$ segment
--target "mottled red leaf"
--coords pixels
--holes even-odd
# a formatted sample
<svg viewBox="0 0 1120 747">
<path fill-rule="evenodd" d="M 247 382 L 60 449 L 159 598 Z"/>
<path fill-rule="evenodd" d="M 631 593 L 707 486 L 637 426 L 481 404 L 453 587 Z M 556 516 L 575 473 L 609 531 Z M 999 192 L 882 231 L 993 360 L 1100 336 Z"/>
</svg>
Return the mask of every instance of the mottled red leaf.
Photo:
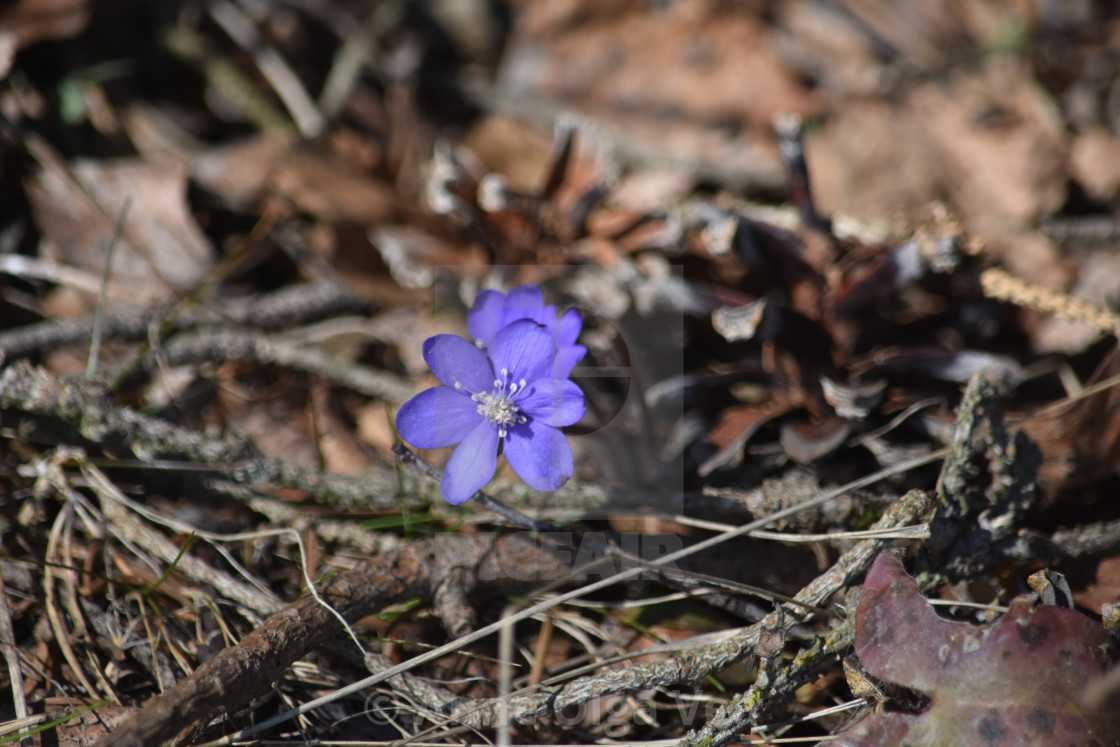
<svg viewBox="0 0 1120 747">
<path fill-rule="evenodd" d="M 1120 722 L 1114 716 L 1120 705 L 1120 694 L 1115 694 L 1105 707 L 1091 712 L 1082 700 L 1086 684 L 1104 675 L 1117 659 L 1117 646 L 1097 622 L 1073 610 L 1050 606 L 1033 607 L 1030 595 L 1014 599 L 1008 613 L 992 623 L 979 626 L 940 618 L 918 592 L 917 584 L 905 573 L 898 556 L 886 552 L 876 559 L 867 577 L 857 612 L 855 650 L 867 672 L 885 681 L 916 690 L 928 697 L 931 705 L 920 714 L 903 714 L 887 710 L 870 715 L 847 732 L 841 744 L 888 744 L 874 735 L 893 734 L 890 744 L 897 744 L 898 721 L 908 722 L 905 743 L 994 745 L 1029 744 L 1114 744 L 1120 741 Z"/>
</svg>

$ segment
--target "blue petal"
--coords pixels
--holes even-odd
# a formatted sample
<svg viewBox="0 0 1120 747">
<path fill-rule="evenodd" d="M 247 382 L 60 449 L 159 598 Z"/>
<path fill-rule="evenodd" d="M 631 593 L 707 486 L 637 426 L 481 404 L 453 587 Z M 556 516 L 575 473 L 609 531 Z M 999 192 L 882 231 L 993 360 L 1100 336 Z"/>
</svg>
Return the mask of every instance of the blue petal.
<svg viewBox="0 0 1120 747">
<path fill-rule="evenodd" d="M 423 356 L 438 380 L 446 386 L 454 388 L 455 383 L 459 381 L 470 394 L 492 389 L 494 374 L 486 354 L 465 339 L 454 335 L 442 334 L 427 339 L 423 345 Z"/>
<path fill-rule="evenodd" d="M 576 309 L 569 309 L 559 320 L 556 324 L 554 332 L 558 347 L 570 346 L 574 344 L 580 333 L 582 328 L 582 317 Z"/>
<path fill-rule="evenodd" d="M 510 382 L 532 382 L 542 378 L 550 378 L 555 355 L 555 348 L 551 334 L 542 326 L 529 319 L 514 321 L 499 331 L 489 352 L 494 371 L 508 370 Z"/>
<path fill-rule="evenodd" d="M 583 359 L 587 352 L 587 348 L 581 345 L 570 345 L 559 347 L 556 358 L 554 362 L 552 373 L 553 378 L 564 379 L 569 378 L 572 372 L 579 361 Z"/>
<path fill-rule="evenodd" d="M 487 348 L 492 342 L 494 337 L 504 323 L 504 316 L 505 297 L 500 292 L 492 290 L 482 290 L 476 297 L 471 309 L 467 312 L 467 322 L 469 332 L 473 341 L 481 341 Z"/>
<path fill-rule="evenodd" d="M 555 327 L 557 321 L 556 312 L 556 307 L 553 305 L 548 305 L 535 310 L 530 314 L 526 315 L 526 318 L 531 318 L 539 324 L 544 325 L 553 336 L 555 343 L 557 331 Z"/>
<path fill-rule="evenodd" d="M 531 318 L 536 319 L 539 312 L 544 305 L 543 294 L 539 287 L 532 285 L 524 285 L 510 291 L 505 306 L 510 315 L 507 319 L 508 322 L 524 318 Z"/>
<path fill-rule="evenodd" d="M 578 422 L 585 412 L 584 394 L 578 386 L 569 380 L 553 379 L 542 379 L 529 386 L 525 391 L 525 395 L 516 399 L 516 404 L 523 412 L 534 420 L 555 427 L 567 426 Z"/>
<path fill-rule="evenodd" d="M 397 429 L 403 439 L 417 448 L 441 448 L 458 443 L 484 418 L 477 412 L 477 403 L 473 402 L 467 394 L 447 387 L 436 387 L 420 393 L 404 404 L 398 412 L 396 418 Z"/>
<path fill-rule="evenodd" d="M 557 429 L 537 421 L 518 425 L 510 430 L 505 443 L 505 454 L 510 465 L 525 482 L 535 489 L 544 491 L 558 489 L 572 476 L 574 467 L 572 451 L 564 435 Z"/>
<path fill-rule="evenodd" d="M 469 499 L 493 477 L 495 471 L 499 439 L 497 428 L 491 423 L 484 420 L 468 433 L 453 453 L 446 466 L 441 484 L 441 491 L 448 502 L 454 505 L 460 504 Z"/>
</svg>

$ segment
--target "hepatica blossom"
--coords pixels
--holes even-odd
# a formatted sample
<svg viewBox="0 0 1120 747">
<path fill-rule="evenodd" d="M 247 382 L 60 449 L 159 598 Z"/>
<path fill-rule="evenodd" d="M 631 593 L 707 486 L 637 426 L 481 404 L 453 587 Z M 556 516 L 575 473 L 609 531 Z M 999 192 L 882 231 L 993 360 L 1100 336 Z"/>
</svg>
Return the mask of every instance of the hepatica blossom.
<svg viewBox="0 0 1120 747">
<path fill-rule="evenodd" d="M 443 495 L 451 504 L 463 503 L 493 477 L 500 448 L 513 469 L 528 485 L 539 490 L 553 490 L 564 484 L 573 474 L 573 454 L 560 427 L 578 422 L 585 410 L 583 392 L 572 382 L 556 375 L 557 347 L 554 330 L 529 318 L 517 318 L 490 334 L 485 351 L 465 339 L 452 335 L 437 335 L 425 341 L 422 354 L 442 386 L 426 390 L 409 400 L 397 414 L 397 429 L 403 438 L 418 448 L 438 448 L 458 444 L 446 466 L 441 485 Z"/>
<path fill-rule="evenodd" d="M 485 349 L 491 346 L 498 332 L 515 320 L 530 319 L 545 327 L 553 337 L 557 352 L 552 371 L 554 378 L 568 378 L 575 366 L 587 353 L 585 346 L 574 344 L 582 328 L 582 320 L 577 310 L 571 309 L 558 318 L 556 306 L 545 306 L 542 291 L 537 286 L 523 285 L 510 291 L 508 295 L 492 290 L 484 290 L 480 292 L 467 316 L 468 329 L 477 346 Z"/>
</svg>

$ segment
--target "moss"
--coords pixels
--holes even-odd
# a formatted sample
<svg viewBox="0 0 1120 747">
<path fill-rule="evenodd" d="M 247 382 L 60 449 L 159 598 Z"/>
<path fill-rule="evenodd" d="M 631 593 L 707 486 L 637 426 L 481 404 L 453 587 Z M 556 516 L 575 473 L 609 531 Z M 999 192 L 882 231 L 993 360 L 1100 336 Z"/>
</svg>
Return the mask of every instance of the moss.
<svg viewBox="0 0 1120 747">
<path fill-rule="evenodd" d="M 863 505 L 853 509 L 846 518 L 846 525 L 852 527 L 858 531 L 871 529 L 879 520 L 883 516 L 884 510 L 883 506 L 873 505 Z"/>
</svg>

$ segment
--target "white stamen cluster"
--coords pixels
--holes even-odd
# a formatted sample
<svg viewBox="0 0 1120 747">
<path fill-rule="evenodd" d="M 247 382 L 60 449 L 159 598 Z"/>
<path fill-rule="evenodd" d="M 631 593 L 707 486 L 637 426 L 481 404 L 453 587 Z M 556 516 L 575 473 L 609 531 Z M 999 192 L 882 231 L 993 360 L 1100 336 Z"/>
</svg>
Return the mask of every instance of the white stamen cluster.
<svg viewBox="0 0 1120 747">
<path fill-rule="evenodd" d="M 493 391 L 487 392 L 471 393 L 471 400 L 478 403 L 477 412 L 498 427 L 499 437 L 503 438 L 507 436 L 509 426 L 527 422 L 527 418 L 521 412 L 513 400 L 514 395 L 528 386 L 524 379 L 514 383 L 508 382 L 509 370 L 504 368 L 501 371 L 502 379 L 496 379 L 493 383 Z M 460 382 L 455 382 L 455 389 L 462 389 Z"/>
</svg>

